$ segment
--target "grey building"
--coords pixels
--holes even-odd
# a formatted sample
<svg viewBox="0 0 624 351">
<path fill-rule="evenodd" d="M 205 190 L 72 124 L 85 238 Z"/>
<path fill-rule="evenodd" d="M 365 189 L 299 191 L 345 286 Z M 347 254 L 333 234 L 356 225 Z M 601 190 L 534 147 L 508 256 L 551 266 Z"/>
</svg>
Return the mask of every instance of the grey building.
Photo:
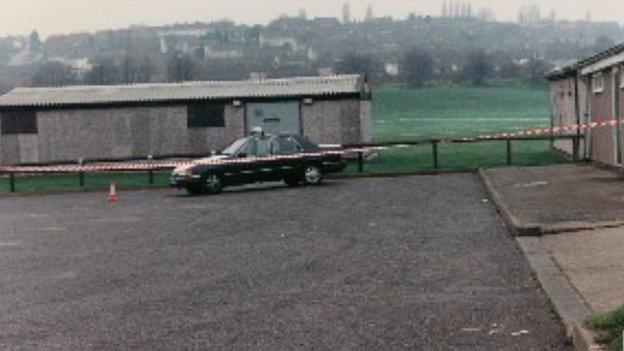
<svg viewBox="0 0 624 351">
<path fill-rule="evenodd" d="M 208 153 L 222 148 L 236 139 L 247 134 L 253 127 L 260 126 L 268 132 L 291 132 L 304 134 L 317 143 L 328 144 L 371 142 L 371 95 L 367 82 L 358 74 L 325 77 L 302 77 L 264 80 L 141 84 L 110 86 L 77 86 L 54 88 L 16 88 L 0 97 L 0 164 L 42 163 L 86 159 L 104 159 Z"/>
<path fill-rule="evenodd" d="M 624 43 L 611 48 L 563 67 L 551 71 L 547 76 L 551 86 L 552 120 L 553 127 L 562 127 L 578 124 L 590 126 L 574 132 L 583 137 L 578 149 L 580 155 L 594 162 L 605 165 L 622 167 L 624 157 L 624 130 L 622 126 L 624 111 Z M 567 153 L 572 153 L 572 141 L 557 141 L 554 146 Z M 571 132 L 559 131 L 563 134 Z"/>
</svg>

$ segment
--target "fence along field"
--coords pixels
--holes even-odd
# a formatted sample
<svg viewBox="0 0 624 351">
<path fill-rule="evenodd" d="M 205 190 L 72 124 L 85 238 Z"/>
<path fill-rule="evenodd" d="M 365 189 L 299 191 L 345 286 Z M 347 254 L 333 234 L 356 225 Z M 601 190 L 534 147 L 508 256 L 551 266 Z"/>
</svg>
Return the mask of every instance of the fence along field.
<svg viewBox="0 0 624 351">
<path fill-rule="evenodd" d="M 517 87 L 493 87 L 485 88 L 463 87 L 431 87 L 418 89 L 380 89 L 375 91 L 373 106 L 374 142 L 439 138 L 451 138 L 548 127 L 550 110 L 547 91 Z M 87 173 L 82 180 L 75 174 L 28 175 L 15 178 L 17 192 L 34 192 L 64 190 L 97 189 L 108 187 L 109 181 L 115 181 L 122 188 L 150 185 L 163 187 L 168 182 L 168 171 L 154 172 L 152 179 L 145 173 Z M 489 141 L 476 143 L 442 143 L 438 145 L 438 168 L 458 170 L 501 166 L 507 164 L 507 143 L 503 141 Z M 433 168 L 432 146 L 427 143 L 415 146 L 375 150 L 377 156 L 365 163 L 364 173 L 397 173 L 418 171 Z M 550 149 L 550 140 L 532 140 L 512 143 L 513 163 L 519 165 L 533 165 L 566 162 L 563 157 Z M 4 177 L 0 192 L 6 192 L 10 190 L 8 177 Z M 353 162 L 345 172 L 358 172 L 357 162 Z"/>
<path fill-rule="evenodd" d="M 549 94 L 547 90 L 527 87 L 430 87 L 418 89 L 387 89 L 374 91 L 373 111 L 374 137 L 376 142 L 399 140 L 461 137 L 550 127 L 550 113 Z M 505 141 L 490 141 L 477 143 L 465 144 L 443 143 L 438 146 L 439 158 L 439 167 L 445 169 L 474 169 L 480 167 L 494 167 L 506 165 L 507 146 Z M 377 151 L 378 156 L 366 164 L 365 171 L 370 173 L 391 172 L 408 172 L 432 168 L 432 153 L 429 144 L 412 148 L 398 149 L 394 148 Z M 513 142 L 513 163 L 519 165 L 536 165 L 568 162 L 563 156 L 551 150 L 549 140 Z M 349 167 L 348 172 L 356 171 L 355 167 Z"/>
</svg>

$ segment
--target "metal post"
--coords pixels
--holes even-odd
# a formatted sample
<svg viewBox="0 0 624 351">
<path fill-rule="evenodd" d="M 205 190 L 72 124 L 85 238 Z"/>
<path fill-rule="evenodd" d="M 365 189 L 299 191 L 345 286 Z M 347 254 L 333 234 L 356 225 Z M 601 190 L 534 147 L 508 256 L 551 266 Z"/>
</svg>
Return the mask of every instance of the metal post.
<svg viewBox="0 0 624 351">
<path fill-rule="evenodd" d="M 439 168 L 438 157 L 438 141 L 436 140 L 434 141 L 432 141 L 433 163 L 434 170 Z"/>
<path fill-rule="evenodd" d="M 358 172 L 361 173 L 363 172 L 363 153 L 362 151 L 358 151 Z"/>
<path fill-rule="evenodd" d="M 573 139 L 573 153 L 573 161 L 576 162 L 578 161 L 579 157 L 579 149 L 580 141 L 578 136 L 574 136 Z"/>
<path fill-rule="evenodd" d="M 13 172 L 10 172 L 9 175 L 9 191 L 11 192 L 15 192 L 15 177 Z"/>
<path fill-rule="evenodd" d="M 85 185 L 85 178 L 84 171 L 80 171 L 78 174 L 79 178 L 79 185 L 80 187 L 84 187 Z M 84 161 L 84 157 L 83 159 L 82 157 L 78 159 L 78 164 L 81 166 L 83 166 L 85 162 Z"/>
<path fill-rule="evenodd" d="M 151 167 L 148 171 L 148 181 L 150 185 L 153 185 L 154 183 L 154 177 L 153 170 Z M 151 165 L 153 158 L 153 154 L 152 156 L 151 154 L 147 156 L 148 162 Z"/>
<path fill-rule="evenodd" d="M 512 140 L 508 139 L 506 141 L 506 159 L 507 165 L 511 165 L 512 163 L 512 156 L 511 141 Z"/>
</svg>

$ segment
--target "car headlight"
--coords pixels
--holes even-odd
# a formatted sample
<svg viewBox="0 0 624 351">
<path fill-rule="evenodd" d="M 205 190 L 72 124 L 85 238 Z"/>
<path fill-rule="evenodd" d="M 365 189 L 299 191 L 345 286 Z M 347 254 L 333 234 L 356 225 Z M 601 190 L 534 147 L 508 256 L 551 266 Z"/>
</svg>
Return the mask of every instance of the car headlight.
<svg viewBox="0 0 624 351">
<path fill-rule="evenodd" d="M 173 176 L 178 176 L 180 177 L 189 176 L 191 173 L 189 169 L 175 169 L 172 173 Z"/>
</svg>

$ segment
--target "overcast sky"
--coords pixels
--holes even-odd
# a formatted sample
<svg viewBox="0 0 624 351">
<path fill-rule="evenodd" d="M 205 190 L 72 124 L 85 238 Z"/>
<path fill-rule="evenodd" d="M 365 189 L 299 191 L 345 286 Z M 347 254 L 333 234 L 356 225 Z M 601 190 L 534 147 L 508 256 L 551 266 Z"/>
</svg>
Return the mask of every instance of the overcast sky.
<svg viewBox="0 0 624 351">
<path fill-rule="evenodd" d="M 281 14 L 296 15 L 300 8 L 305 7 L 308 17 L 323 16 L 334 16 L 339 17 L 345 0 L 157 0 L 0 0 L 0 36 L 19 34 L 26 34 L 36 28 L 43 37 L 53 34 L 127 27 L 134 24 L 156 25 L 183 22 L 208 21 L 227 18 L 239 23 L 267 23 Z M 482 6 L 490 7 L 494 12 L 497 20 L 516 21 L 519 8 L 526 4 L 537 3 L 541 8 L 543 17 L 548 15 L 552 8 L 556 10 L 557 18 L 579 19 L 585 17 L 586 11 L 590 8 L 593 20 L 612 20 L 622 23 L 624 19 L 624 0 L 468 0 L 476 10 Z M 440 15 L 443 0 L 349 0 L 352 16 L 356 18 L 363 18 L 368 4 L 372 5 L 374 16 L 383 16 L 388 15 L 398 18 L 404 18 L 411 12 L 424 15 Z"/>
</svg>

